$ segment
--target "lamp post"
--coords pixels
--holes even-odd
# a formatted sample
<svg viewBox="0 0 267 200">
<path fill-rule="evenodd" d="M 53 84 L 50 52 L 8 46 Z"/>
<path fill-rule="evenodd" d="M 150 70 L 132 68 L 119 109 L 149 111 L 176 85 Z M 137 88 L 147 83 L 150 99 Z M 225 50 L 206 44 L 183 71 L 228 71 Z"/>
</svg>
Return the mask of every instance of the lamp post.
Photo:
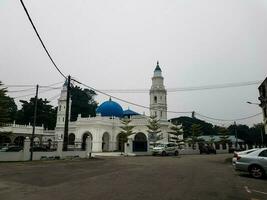
<svg viewBox="0 0 267 200">
<path fill-rule="evenodd" d="M 260 127 L 261 137 L 261 145 L 262 147 L 264 143 L 263 134 L 262 127 Z M 252 105 L 256 105 L 260 107 L 261 107 L 259 103 L 254 103 L 249 101 L 245 102 Z M 264 123 L 263 121 L 263 125 L 264 127 Z"/>
</svg>

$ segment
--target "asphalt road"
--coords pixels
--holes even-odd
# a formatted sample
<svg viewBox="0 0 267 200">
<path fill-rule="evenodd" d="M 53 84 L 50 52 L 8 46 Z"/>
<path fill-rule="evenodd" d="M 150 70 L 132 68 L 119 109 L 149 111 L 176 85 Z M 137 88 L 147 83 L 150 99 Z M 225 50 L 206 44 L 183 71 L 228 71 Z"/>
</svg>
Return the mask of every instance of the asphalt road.
<svg viewBox="0 0 267 200">
<path fill-rule="evenodd" d="M 74 200 L 78 199 L 87 200 L 144 200 L 207 200 L 267 200 L 267 180 L 256 180 L 244 174 L 240 174 L 234 171 L 230 162 L 224 161 L 232 155 L 190 155 L 178 157 L 123 157 L 101 158 L 89 160 L 61 161 L 40 161 L 24 163 L 0 163 L 0 200 Z"/>
</svg>

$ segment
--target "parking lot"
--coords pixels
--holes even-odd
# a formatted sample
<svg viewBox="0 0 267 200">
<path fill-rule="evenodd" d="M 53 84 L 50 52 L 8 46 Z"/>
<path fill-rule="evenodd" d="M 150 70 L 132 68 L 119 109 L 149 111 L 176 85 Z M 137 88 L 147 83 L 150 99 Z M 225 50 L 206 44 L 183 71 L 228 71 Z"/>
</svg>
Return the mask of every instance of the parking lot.
<svg viewBox="0 0 267 200">
<path fill-rule="evenodd" d="M 175 157 L 174 156 L 162 157 L 158 156 L 154 157 L 150 156 L 130 157 L 101 157 L 89 160 L 51 161 L 20 162 L 12 163 L 0 163 L 0 199 L 11 200 L 62 199 L 66 200 L 81 199 L 104 199 L 113 200 L 137 199 L 170 200 L 179 199 L 183 200 L 192 199 L 240 200 L 247 199 L 262 200 L 267 199 L 267 179 L 258 180 L 251 178 L 247 175 L 238 173 L 234 171 L 229 160 L 230 154 L 223 155 L 191 155 Z"/>
</svg>

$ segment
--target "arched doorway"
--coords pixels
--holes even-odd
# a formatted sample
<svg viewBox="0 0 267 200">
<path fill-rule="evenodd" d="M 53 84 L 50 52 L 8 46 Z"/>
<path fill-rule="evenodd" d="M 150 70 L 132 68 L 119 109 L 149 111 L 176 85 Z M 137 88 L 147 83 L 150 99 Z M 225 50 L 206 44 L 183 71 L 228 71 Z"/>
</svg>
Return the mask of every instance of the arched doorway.
<svg viewBox="0 0 267 200">
<path fill-rule="evenodd" d="M 85 150 L 86 148 L 86 141 L 87 137 L 90 137 L 91 139 L 91 150 L 92 148 L 93 142 L 92 144 L 93 139 L 92 134 L 89 132 L 85 132 L 82 137 L 82 145 L 81 146 L 82 150 Z"/>
<path fill-rule="evenodd" d="M 14 143 L 16 146 L 24 146 L 24 143 L 25 137 L 21 136 L 19 136 L 15 138 Z"/>
<path fill-rule="evenodd" d="M 74 145 L 75 143 L 75 136 L 72 132 L 70 135 L 69 133 L 68 140 L 68 145 Z"/>
<path fill-rule="evenodd" d="M 147 139 L 145 134 L 140 132 L 141 133 L 137 133 L 134 138 L 133 145 L 133 151 L 136 152 L 143 152 L 147 151 Z"/>
<path fill-rule="evenodd" d="M 109 133 L 105 132 L 102 137 L 102 151 L 104 152 L 109 151 L 109 142 L 110 138 Z"/>
<path fill-rule="evenodd" d="M 117 141 L 116 139 L 117 143 L 117 150 L 120 152 L 124 152 L 124 141 L 123 143 L 124 139 L 123 133 L 119 133 L 117 136 Z"/>
<path fill-rule="evenodd" d="M 5 145 L 11 143 L 11 140 L 8 136 L 4 135 L 0 135 L 0 147 Z"/>
</svg>

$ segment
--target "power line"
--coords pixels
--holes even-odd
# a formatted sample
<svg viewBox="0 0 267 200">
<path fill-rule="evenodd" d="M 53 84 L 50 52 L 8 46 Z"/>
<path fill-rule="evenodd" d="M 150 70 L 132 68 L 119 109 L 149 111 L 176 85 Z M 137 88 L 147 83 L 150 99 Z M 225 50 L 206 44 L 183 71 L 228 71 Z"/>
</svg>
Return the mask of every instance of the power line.
<svg viewBox="0 0 267 200">
<path fill-rule="evenodd" d="M 35 85 L 19 84 L 13 84 L 15 85 L 11 84 L 2 84 L 4 85 L 0 86 L 0 88 L 28 88 L 26 87 L 34 88 L 37 86 Z M 60 82 L 53 83 L 48 85 L 40 85 L 40 87 L 49 87 L 64 83 L 64 81 L 60 81 Z"/>
<path fill-rule="evenodd" d="M 139 104 L 125 100 L 121 98 L 111 95 L 101 91 L 89 86 L 74 79 L 71 79 L 74 81 L 78 83 L 79 84 L 83 85 L 83 86 L 88 88 L 98 93 L 100 93 L 106 96 L 110 97 L 114 99 L 116 99 L 122 102 L 133 105 L 139 107 L 147 109 L 151 109 L 150 107 Z M 191 111 L 184 112 L 176 111 L 166 111 L 169 113 L 174 113 L 181 114 L 181 113 L 185 114 L 192 113 Z M 163 110 L 154 109 L 153 110 L 157 111 L 161 111 Z"/>
<path fill-rule="evenodd" d="M 229 88 L 242 87 L 247 86 L 260 84 L 263 81 L 250 81 L 248 82 L 244 82 L 230 83 L 216 84 L 210 85 L 196 86 L 184 87 L 172 88 L 168 88 L 166 89 L 168 93 L 180 92 L 187 91 L 199 91 L 203 90 L 222 89 Z M 148 93 L 149 91 L 149 89 L 103 89 L 100 91 L 104 92 L 113 93 Z"/>
<path fill-rule="evenodd" d="M 198 116 L 209 119 L 217 121 L 226 121 L 231 122 L 236 121 L 240 121 L 255 117 L 262 114 L 262 112 L 249 116 L 241 118 L 233 119 L 222 119 L 211 117 L 198 113 L 196 113 Z"/>
<path fill-rule="evenodd" d="M 20 0 L 21 3 L 24 9 L 25 13 L 26 13 L 29 20 L 36 34 L 44 49 L 49 58 L 58 72 L 66 79 L 68 78 L 63 74 L 54 61 L 51 56 L 43 42 L 33 22 L 28 12 L 26 7 L 25 6 L 23 2 L 23 0 Z"/>
<path fill-rule="evenodd" d="M 27 94 L 19 96 L 11 97 L 11 98 L 15 99 L 25 97 L 32 96 L 36 94 L 34 93 L 29 93 L 31 94 Z M 46 89 L 48 90 L 43 90 L 39 92 L 39 94 L 47 92 L 54 90 L 55 89 Z"/>
</svg>

